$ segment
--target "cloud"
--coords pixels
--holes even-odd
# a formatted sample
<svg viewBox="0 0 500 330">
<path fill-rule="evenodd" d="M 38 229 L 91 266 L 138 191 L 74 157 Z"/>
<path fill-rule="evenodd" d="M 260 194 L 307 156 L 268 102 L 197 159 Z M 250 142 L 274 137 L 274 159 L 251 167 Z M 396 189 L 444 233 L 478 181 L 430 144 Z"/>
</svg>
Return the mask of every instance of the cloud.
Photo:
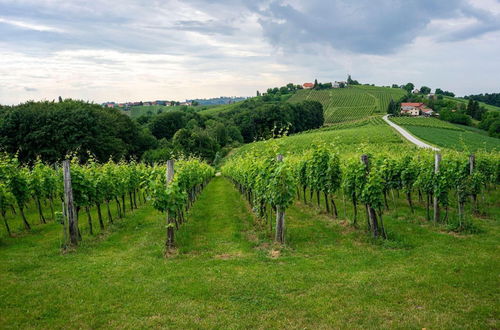
<svg viewBox="0 0 500 330">
<path fill-rule="evenodd" d="M 24 86 L 24 90 L 28 92 L 35 92 L 39 90 L 37 88 L 25 87 Z"/>
<path fill-rule="evenodd" d="M 500 2 L 496 0 L 327 0 L 177 0 L 146 2 L 139 0 L 121 0 L 120 6 L 110 5 L 111 1 L 0 0 L 0 103 L 15 103 L 36 97 L 53 99 L 59 95 L 101 101 L 111 100 L 178 99 L 227 95 L 254 95 L 255 91 L 292 82 L 299 83 L 317 78 L 321 81 L 344 80 L 349 72 L 359 81 L 381 84 L 401 83 L 411 81 L 462 93 L 494 91 L 498 86 L 500 67 L 496 54 L 500 53 Z M 28 91 L 25 86 L 37 89 Z"/>
<path fill-rule="evenodd" d="M 55 27 L 48 26 L 40 24 L 28 22 L 9 19 L 0 17 L 0 24 L 5 24 L 13 26 L 18 28 L 36 31 L 43 32 L 54 32 L 63 33 L 64 31 Z"/>
<path fill-rule="evenodd" d="M 383 0 L 378 1 L 366 0 L 349 1 L 337 0 L 331 0 L 327 2 L 320 0 L 309 0 L 305 2 L 298 2 L 278 0 L 272 0 L 267 7 L 258 11 L 261 16 L 259 21 L 264 31 L 264 35 L 274 44 L 287 50 L 300 50 L 304 44 L 323 44 L 336 49 L 365 54 L 386 54 L 396 52 L 416 39 L 434 19 L 453 19 L 465 17 L 474 19 L 476 22 L 470 26 L 453 31 L 443 38 L 448 41 L 458 41 L 476 37 L 488 32 L 500 30 L 500 17 L 483 9 L 474 8 L 471 4 L 463 0 L 436 1 L 432 0 L 407 0 L 403 1 Z"/>
</svg>

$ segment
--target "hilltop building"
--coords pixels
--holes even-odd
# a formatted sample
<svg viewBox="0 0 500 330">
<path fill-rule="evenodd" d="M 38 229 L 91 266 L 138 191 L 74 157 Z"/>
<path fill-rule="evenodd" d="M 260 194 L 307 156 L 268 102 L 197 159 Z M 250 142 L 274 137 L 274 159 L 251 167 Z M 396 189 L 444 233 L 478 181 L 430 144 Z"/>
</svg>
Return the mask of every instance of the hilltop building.
<svg viewBox="0 0 500 330">
<path fill-rule="evenodd" d="M 314 84 L 312 83 L 304 83 L 303 86 L 304 89 L 312 89 L 314 86 Z"/>
<path fill-rule="evenodd" d="M 423 103 L 401 103 L 400 113 L 403 115 L 416 116 L 421 116 L 419 115 L 425 116 L 427 117 L 432 116 L 436 113 L 432 110 L 434 109 L 429 108 Z"/>
</svg>

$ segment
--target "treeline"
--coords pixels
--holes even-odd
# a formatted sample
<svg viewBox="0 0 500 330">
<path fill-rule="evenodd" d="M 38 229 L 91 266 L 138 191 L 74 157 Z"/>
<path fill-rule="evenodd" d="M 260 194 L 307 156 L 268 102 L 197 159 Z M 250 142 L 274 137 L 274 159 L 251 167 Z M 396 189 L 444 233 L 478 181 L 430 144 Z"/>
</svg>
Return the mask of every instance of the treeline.
<svg viewBox="0 0 500 330">
<path fill-rule="evenodd" d="M 487 104 L 500 107 L 500 93 L 487 93 L 485 94 L 469 95 L 464 97 L 465 99 L 469 99 L 486 103 Z"/>
<path fill-rule="evenodd" d="M 99 105 L 82 101 L 68 100 L 57 102 L 29 102 L 10 107 L 0 107 L 0 151 L 16 154 L 21 163 L 33 163 L 38 157 L 45 162 L 54 163 L 63 159 L 70 153 L 77 155 L 81 162 L 85 162 L 91 154 L 101 163 L 109 160 L 134 159 L 141 160 L 151 163 L 166 160 L 183 155 L 193 155 L 213 163 L 224 156 L 230 149 L 254 140 L 271 138 L 276 135 L 300 132 L 322 126 L 324 121 L 321 103 L 311 101 L 293 105 L 280 102 L 267 102 L 260 98 L 254 98 L 243 102 L 231 111 L 222 115 L 201 115 L 191 108 L 161 113 L 153 116 L 142 116 L 135 120 L 116 109 L 104 108 Z"/>
<path fill-rule="evenodd" d="M 247 100 L 238 107 L 219 115 L 219 118 L 233 122 L 240 130 L 244 142 L 247 143 L 260 139 L 267 139 L 285 133 L 291 134 L 321 127 L 324 123 L 323 108 L 320 102 L 314 101 L 305 101 L 297 104 L 281 103 L 267 103 L 257 100 Z"/>
<path fill-rule="evenodd" d="M 81 101 L 65 100 L 61 102 L 27 102 L 16 106 L 0 107 L 0 150 L 13 154 L 17 153 L 20 161 L 24 163 L 31 163 L 39 156 L 45 162 L 53 163 L 61 159 L 69 153 L 76 153 L 80 159 L 86 160 L 90 151 L 99 161 L 104 162 L 111 158 L 117 160 L 121 159 L 140 158 L 145 151 L 155 146 L 156 140 L 147 129 L 143 128 L 118 110 L 109 108 L 104 108 L 99 105 Z"/>
<path fill-rule="evenodd" d="M 293 94 L 298 90 L 303 89 L 302 85 L 297 85 L 290 83 L 285 86 L 280 87 L 268 88 L 266 92 L 262 94 L 257 90 L 257 97 L 261 97 L 263 102 L 268 102 L 277 101 L 277 102 L 285 100 Z"/>
</svg>

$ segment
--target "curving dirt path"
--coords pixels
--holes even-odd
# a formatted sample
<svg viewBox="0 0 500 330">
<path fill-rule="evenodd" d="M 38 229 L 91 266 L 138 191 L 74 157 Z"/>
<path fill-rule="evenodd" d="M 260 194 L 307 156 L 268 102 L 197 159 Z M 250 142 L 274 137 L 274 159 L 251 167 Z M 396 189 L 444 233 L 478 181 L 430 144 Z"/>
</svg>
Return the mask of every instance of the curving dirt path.
<svg viewBox="0 0 500 330">
<path fill-rule="evenodd" d="M 421 148 L 426 148 L 431 149 L 435 151 L 439 151 L 440 149 L 430 145 L 420 140 L 414 136 L 410 134 L 407 130 L 389 120 L 388 115 L 384 115 L 383 117 L 384 121 L 388 123 L 389 125 L 395 129 L 407 140 Z"/>
</svg>

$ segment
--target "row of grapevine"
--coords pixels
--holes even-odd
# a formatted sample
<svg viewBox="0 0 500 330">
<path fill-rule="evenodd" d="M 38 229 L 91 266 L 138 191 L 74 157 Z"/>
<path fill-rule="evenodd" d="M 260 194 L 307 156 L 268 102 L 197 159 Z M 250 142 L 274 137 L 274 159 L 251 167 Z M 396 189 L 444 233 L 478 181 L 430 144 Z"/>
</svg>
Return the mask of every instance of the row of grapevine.
<svg viewBox="0 0 500 330">
<path fill-rule="evenodd" d="M 448 221 L 448 209 L 457 204 L 458 225 L 464 227 L 468 225 L 464 207 L 466 202 L 470 200 L 475 213 L 480 211 L 478 196 L 487 189 L 495 189 L 500 182 L 500 158 L 498 154 L 479 154 L 471 157 L 458 153 L 447 153 L 443 159 L 426 150 L 397 154 L 391 153 L 367 154 L 343 159 L 324 144 L 312 147 L 305 155 L 287 157 L 284 162 L 276 162 L 274 152 L 251 153 L 231 159 L 222 169 L 224 175 L 230 178 L 251 203 L 259 216 L 265 216 L 268 205 L 271 209 L 284 211 L 292 204 L 294 191 L 306 203 L 311 203 L 315 194 L 318 205 L 323 200 L 327 211 L 337 217 L 337 208 L 335 198 L 340 195 L 347 198 L 352 204 L 353 210 L 352 223 L 356 226 L 358 219 L 358 207 L 362 205 L 366 212 L 367 227 L 375 237 L 387 238 L 382 217 L 384 210 L 389 209 L 388 196 L 401 193 L 406 197 L 409 209 L 413 212 L 415 203 L 413 195 L 417 194 L 427 210 L 427 219 L 443 223 Z M 444 208 L 444 217 L 439 211 Z M 431 207 L 435 211 L 431 218 Z"/>
<path fill-rule="evenodd" d="M 267 220 L 266 215 L 269 206 L 269 211 L 273 210 L 277 213 L 276 230 L 276 240 L 284 244 L 284 212 L 292 203 L 294 198 L 295 184 L 294 176 L 288 162 L 283 162 L 281 158 L 269 152 L 265 154 L 258 154 L 250 153 L 246 156 L 233 159 L 226 164 L 222 169 L 222 173 L 231 180 L 252 205 L 259 216 Z M 268 222 L 272 225 L 272 219 Z"/>
<path fill-rule="evenodd" d="M 117 217 L 121 218 L 125 216 L 128 208 L 136 209 L 139 201 L 145 202 L 146 196 L 140 194 L 142 184 L 146 177 L 149 170 L 146 165 L 133 162 L 126 163 L 122 162 L 118 163 L 110 162 L 100 165 L 91 158 L 86 164 L 80 164 L 74 157 L 71 161 L 71 177 L 75 214 L 78 219 L 83 209 L 87 216 L 89 234 L 93 235 L 93 222 L 90 211 L 94 206 L 97 210 L 98 220 L 100 228 L 104 229 L 105 223 L 101 207 L 105 204 L 108 223 L 114 222 L 110 207 L 111 202 L 116 201 Z M 58 166 L 53 167 L 38 161 L 30 168 L 20 164 L 16 157 L 10 157 L 5 154 L 0 154 L 0 212 L 3 218 L 8 234 L 11 234 L 6 217 L 7 209 L 14 213 L 19 212 L 26 230 L 31 230 L 31 225 L 25 214 L 25 210 L 30 201 L 35 203 L 40 223 L 46 223 L 48 218 L 41 208 L 42 201 L 50 204 L 50 216 L 51 220 L 56 220 L 56 211 L 64 200 L 63 170 Z M 78 230 L 79 239 L 82 235 Z"/>
<path fill-rule="evenodd" d="M 166 256 L 174 247 L 174 230 L 178 228 L 186 219 L 185 214 L 194 203 L 198 195 L 203 189 L 215 173 L 214 169 L 207 164 L 196 159 L 190 159 L 177 161 L 174 169 L 174 160 L 168 161 L 166 165 L 154 166 L 151 171 L 149 181 L 151 184 L 149 191 L 153 200 L 153 207 L 161 212 L 166 213 L 166 223 L 167 237 L 165 245 L 165 250 Z"/>
<path fill-rule="evenodd" d="M 110 161 L 104 164 L 99 164 L 91 158 L 86 164 L 80 164 L 75 157 L 68 165 L 70 169 L 71 196 L 72 202 L 71 210 L 75 217 L 75 237 L 68 236 L 72 244 L 77 244 L 82 237 L 78 224 L 82 209 L 86 214 L 89 234 L 94 235 L 93 222 L 90 210 L 95 207 L 101 231 L 105 228 L 102 206 L 106 208 L 105 212 L 109 223 L 113 223 L 113 217 L 109 203 L 116 202 L 117 218 L 125 217 L 127 209 L 138 209 L 138 205 L 152 199 L 154 207 L 160 211 L 169 213 L 175 217 L 175 223 L 184 218 L 183 210 L 192 205 L 196 196 L 214 172 L 212 167 L 196 159 L 179 160 L 176 174 L 167 186 L 165 177 L 166 165 L 149 166 L 141 163 L 123 161 L 118 163 Z M 50 218 L 64 220 L 69 216 L 67 201 L 63 208 L 64 217 L 58 216 L 60 212 L 55 212 L 65 201 L 65 192 L 63 169 L 58 166 L 50 166 L 38 161 L 30 168 L 20 164 L 16 157 L 11 157 L 6 154 L 0 154 L 0 211 L 8 234 L 12 235 L 6 215 L 8 210 L 21 216 L 25 229 L 30 231 L 31 225 L 25 214 L 26 206 L 31 203 L 36 206 L 39 220 L 42 224 L 47 222 L 47 215 L 43 212 L 41 204 L 44 202 L 50 205 Z"/>
</svg>

